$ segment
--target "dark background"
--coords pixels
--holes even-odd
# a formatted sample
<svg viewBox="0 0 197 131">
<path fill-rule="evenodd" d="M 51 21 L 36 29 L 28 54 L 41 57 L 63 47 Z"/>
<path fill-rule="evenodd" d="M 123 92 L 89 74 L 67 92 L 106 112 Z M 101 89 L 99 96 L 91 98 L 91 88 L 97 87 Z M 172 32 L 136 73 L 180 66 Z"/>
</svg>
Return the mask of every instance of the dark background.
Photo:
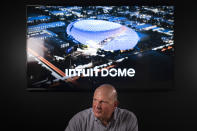
<svg viewBox="0 0 197 131">
<path fill-rule="evenodd" d="M 74 114 L 91 106 L 92 96 L 92 92 L 28 92 L 26 89 L 26 47 L 25 49 L 26 40 L 25 35 L 26 23 L 25 14 L 26 10 L 25 5 L 29 4 L 34 5 L 40 5 L 47 4 L 50 2 L 41 2 L 37 1 L 35 2 L 16 3 L 11 2 L 5 9 L 1 9 L 1 22 L 3 22 L 1 29 L 1 45 L 0 43 L 1 55 L 1 70 L 0 101 L 1 105 L 0 118 L 2 119 L 1 126 L 5 130 L 13 129 L 23 131 L 63 131 L 67 123 Z M 175 74 L 174 89 L 169 91 L 141 91 L 121 92 L 119 93 L 120 107 L 129 109 L 135 113 L 138 119 L 139 125 L 139 131 L 193 131 L 197 129 L 196 125 L 197 111 L 197 56 L 196 21 L 195 4 L 190 2 L 189 6 L 185 1 L 179 4 L 168 1 L 163 2 L 164 1 L 149 1 L 148 5 L 171 5 L 175 5 Z M 86 1 L 75 2 L 75 0 L 68 4 L 72 4 L 84 5 L 82 3 L 91 4 L 96 4 Z M 101 4 L 116 5 L 120 3 L 116 2 L 110 1 L 100 1 Z M 134 5 L 123 0 L 121 3 L 128 5 Z M 139 3 L 144 5 L 142 1 L 134 2 L 135 5 Z M 58 3 L 50 3 L 53 5 L 58 5 Z"/>
</svg>

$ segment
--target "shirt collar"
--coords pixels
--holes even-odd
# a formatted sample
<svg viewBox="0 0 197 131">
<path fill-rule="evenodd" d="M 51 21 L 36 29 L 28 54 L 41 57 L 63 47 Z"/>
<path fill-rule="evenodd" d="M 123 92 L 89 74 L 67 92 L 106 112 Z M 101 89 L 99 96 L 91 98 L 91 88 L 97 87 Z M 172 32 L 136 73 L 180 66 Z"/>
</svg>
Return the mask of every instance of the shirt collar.
<svg viewBox="0 0 197 131">
<path fill-rule="evenodd" d="M 118 111 L 117 106 L 114 111 L 113 118 L 115 121 L 117 119 Z"/>
</svg>

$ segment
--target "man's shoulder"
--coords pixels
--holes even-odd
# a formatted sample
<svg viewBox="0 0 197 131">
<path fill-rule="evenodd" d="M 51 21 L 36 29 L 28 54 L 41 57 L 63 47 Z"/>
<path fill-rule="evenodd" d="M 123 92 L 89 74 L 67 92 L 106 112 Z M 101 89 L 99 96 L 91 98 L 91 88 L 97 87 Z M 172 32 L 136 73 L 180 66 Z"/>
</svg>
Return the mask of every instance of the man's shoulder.
<svg viewBox="0 0 197 131">
<path fill-rule="evenodd" d="M 127 109 L 125 109 L 117 108 L 116 111 L 117 109 L 118 117 L 130 119 L 137 119 L 135 114 L 131 111 Z"/>
<path fill-rule="evenodd" d="M 137 131 L 138 129 L 137 119 L 135 115 L 135 114 L 127 109 L 122 109 L 118 108 L 117 111 L 117 122 L 121 124 L 121 126 L 125 127 L 127 131 L 128 130 Z"/>
<path fill-rule="evenodd" d="M 92 108 L 88 108 L 88 109 L 83 110 L 79 112 L 73 116 L 73 119 L 78 119 L 78 120 L 82 119 L 83 120 L 88 118 L 91 117 L 92 113 Z"/>
<path fill-rule="evenodd" d="M 91 108 L 88 109 L 86 109 L 79 112 L 74 115 L 69 122 L 69 123 L 65 131 L 78 131 L 82 129 L 82 130 L 87 128 L 85 127 L 89 121 L 91 117 Z"/>
</svg>

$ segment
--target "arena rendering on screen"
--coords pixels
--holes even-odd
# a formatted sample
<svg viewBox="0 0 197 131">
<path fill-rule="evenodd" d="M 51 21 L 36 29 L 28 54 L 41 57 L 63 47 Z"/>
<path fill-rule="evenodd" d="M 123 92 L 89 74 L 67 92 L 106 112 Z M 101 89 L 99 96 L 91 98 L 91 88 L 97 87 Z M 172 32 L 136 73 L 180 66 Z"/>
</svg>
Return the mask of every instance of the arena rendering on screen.
<svg viewBox="0 0 197 131">
<path fill-rule="evenodd" d="M 81 43 L 90 47 L 91 48 L 100 48 L 100 49 L 112 51 L 117 50 L 126 50 L 131 49 L 135 47 L 139 39 L 139 38 L 136 32 L 129 28 L 125 26 L 123 26 L 118 23 L 101 20 L 78 20 L 80 21 L 76 21 L 68 25 L 67 30 L 67 34 L 71 35 L 75 39 Z"/>
<path fill-rule="evenodd" d="M 174 6 L 82 6 L 27 6 L 27 34 L 26 38 L 27 60 L 27 76 L 28 90 L 66 91 L 91 90 L 103 83 L 112 83 L 120 89 L 118 90 L 128 90 L 137 89 L 141 90 L 146 89 L 169 89 L 173 88 L 174 57 Z"/>
</svg>

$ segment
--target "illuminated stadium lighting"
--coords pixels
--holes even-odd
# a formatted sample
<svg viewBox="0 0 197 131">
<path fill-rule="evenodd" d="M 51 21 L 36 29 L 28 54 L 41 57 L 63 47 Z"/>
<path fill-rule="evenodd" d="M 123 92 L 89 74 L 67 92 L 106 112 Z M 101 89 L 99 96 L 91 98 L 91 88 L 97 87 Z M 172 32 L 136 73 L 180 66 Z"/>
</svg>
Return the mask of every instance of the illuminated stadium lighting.
<svg viewBox="0 0 197 131">
<path fill-rule="evenodd" d="M 73 37 L 74 39 L 83 44 L 88 45 L 88 47 L 93 48 L 100 48 L 106 50 L 111 50 L 109 51 L 116 50 L 124 50 L 133 49 L 136 45 L 139 39 L 139 37 L 135 31 L 129 28 L 118 23 L 111 22 L 103 20 L 78 20 L 80 21 L 76 21 L 69 24 L 67 28 L 67 34 Z"/>
</svg>

